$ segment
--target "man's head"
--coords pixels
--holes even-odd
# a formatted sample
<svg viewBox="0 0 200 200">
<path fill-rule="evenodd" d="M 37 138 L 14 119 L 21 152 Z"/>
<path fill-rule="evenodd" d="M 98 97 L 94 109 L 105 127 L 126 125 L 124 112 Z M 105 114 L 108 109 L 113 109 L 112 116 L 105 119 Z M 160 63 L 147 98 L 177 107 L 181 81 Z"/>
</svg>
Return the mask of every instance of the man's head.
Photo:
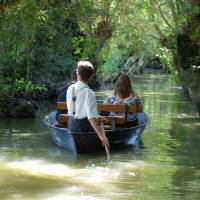
<svg viewBox="0 0 200 200">
<path fill-rule="evenodd" d="M 88 82 L 88 81 L 92 75 L 94 71 L 93 65 L 88 61 L 79 61 L 77 64 L 77 73 L 78 79 L 84 81 L 84 82 Z"/>
</svg>

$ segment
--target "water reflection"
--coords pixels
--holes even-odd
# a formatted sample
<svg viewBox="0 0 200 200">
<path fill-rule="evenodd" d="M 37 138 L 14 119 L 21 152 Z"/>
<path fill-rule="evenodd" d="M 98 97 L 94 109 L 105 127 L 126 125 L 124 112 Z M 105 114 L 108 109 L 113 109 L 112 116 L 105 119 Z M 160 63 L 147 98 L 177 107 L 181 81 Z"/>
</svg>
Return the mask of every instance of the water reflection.
<svg viewBox="0 0 200 200">
<path fill-rule="evenodd" d="M 179 141 L 179 146 L 177 146 L 176 151 L 171 152 L 174 157 L 176 157 L 175 165 L 177 166 L 177 170 L 173 175 L 172 185 L 173 183 L 173 191 L 174 191 L 180 194 L 180 197 L 195 199 L 199 199 L 200 177 L 200 160 L 198 159 L 199 155 L 199 149 L 200 139 L 199 130 L 200 126 L 199 119 L 186 114 L 178 118 L 174 119 L 171 128 L 170 133 L 172 137 Z"/>
<path fill-rule="evenodd" d="M 143 147 L 137 149 L 131 148 L 120 151 L 111 152 L 111 156 L 112 162 L 108 165 L 105 152 L 79 155 L 76 157 L 62 149 L 53 145 L 49 136 L 47 128 L 42 124 L 42 117 L 50 110 L 45 107 L 36 120 L 8 120 L 0 121 L 0 200 L 6 200 L 18 199 L 23 200 L 33 200 L 37 199 L 46 200 L 62 200 L 66 199 L 75 200 L 119 200 L 131 200 L 135 199 L 140 200 L 154 200 L 161 199 L 165 200 L 178 199 L 199 199 L 200 175 L 200 163 L 199 156 L 200 138 L 199 131 L 200 123 L 196 116 L 196 112 L 194 106 L 181 96 L 180 89 L 175 82 L 171 80 L 169 76 L 135 76 L 133 80 L 134 87 L 144 103 L 144 110 L 151 116 L 151 123 L 142 135 Z M 99 99 L 105 98 L 111 91 L 106 88 L 105 91 L 97 93 Z"/>
</svg>

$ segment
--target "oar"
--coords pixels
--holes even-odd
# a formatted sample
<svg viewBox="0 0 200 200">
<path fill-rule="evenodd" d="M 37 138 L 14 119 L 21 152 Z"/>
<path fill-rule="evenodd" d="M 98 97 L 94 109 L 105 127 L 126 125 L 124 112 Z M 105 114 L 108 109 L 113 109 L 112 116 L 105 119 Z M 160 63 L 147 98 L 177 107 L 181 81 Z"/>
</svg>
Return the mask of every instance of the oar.
<svg viewBox="0 0 200 200">
<path fill-rule="evenodd" d="M 109 150 L 106 144 L 105 145 L 105 149 L 107 156 L 107 160 L 109 164 L 111 161 L 110 151 Z M 104 125 L 102 121 L 101 123 L 101 127 L 103 136 L 106 136 L 104 128 Z"/>
</svg>

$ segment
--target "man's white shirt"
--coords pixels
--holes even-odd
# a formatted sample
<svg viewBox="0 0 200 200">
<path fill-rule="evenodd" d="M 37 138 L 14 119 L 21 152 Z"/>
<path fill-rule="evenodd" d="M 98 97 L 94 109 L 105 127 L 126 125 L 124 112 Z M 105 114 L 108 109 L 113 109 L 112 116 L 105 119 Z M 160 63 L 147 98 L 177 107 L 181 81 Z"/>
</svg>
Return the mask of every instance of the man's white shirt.
<svg viewBox="0 0 200 200">
<path fill-rule="evenodd" d="M 79 81 L 70 86 L 67 91 L 67 102 L 68 114 L 69 116 L 73 116 L 73 93 L 72 89 L 74 86 L 74 91 L 76 99 L 75 102 L 75 113 L 74 118 L 81 119 L 88 117 L 86 118 L 90 119 L 93 118 L 97 118 L 97 106 L 95 93 L 90 89 L 89 89 L 88 85 L 81 81 Z"/>
</svg>

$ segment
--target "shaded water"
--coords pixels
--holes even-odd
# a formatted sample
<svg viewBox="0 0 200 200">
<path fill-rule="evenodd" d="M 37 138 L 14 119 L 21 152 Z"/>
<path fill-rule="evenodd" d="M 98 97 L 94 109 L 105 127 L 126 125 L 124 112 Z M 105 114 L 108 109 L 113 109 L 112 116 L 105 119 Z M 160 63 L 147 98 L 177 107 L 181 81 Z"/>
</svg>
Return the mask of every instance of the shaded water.
<svg viewBox="0 0 200 200">
<path fill-rule="evenodd" d="M 155 76 L 135 77 L 134 85 L 138 94 L 142 98 L 144 105 L 144 109 L 151 117 L 151 123 L 144 131 L 142 138 L 144 148 L 138 149 L 130 149 L 120 152 L 111 152 L 112 163 L 107 164 L 105 153 L 86 154 L 75 157 L 64 150 L 58 148 L 52 144 L 47 129 L 42 122 L 42 116 L 46 113 L 48 109 L 40 113 L 37 120 L 0 120 L 0 200 L 10 200 L 14 199 L 27 200 L 39 199 L 46 200 L 61 200 L 65 199 L 74 200 L 80 199 L 81 200 L 113 200 L 122 199 L 131 200 L 135 199 L 140 200 L 155 200 L 160 199 L 164 200 L 179 199 L 200 199 L 200 161 L 199 157 L 200 149 L 200 121 L 196 118 L 197 116 L 194 106 L 181 96 L 180 88 L 176 84 L 169 76 L 157 75 Z"/>
</svg>

